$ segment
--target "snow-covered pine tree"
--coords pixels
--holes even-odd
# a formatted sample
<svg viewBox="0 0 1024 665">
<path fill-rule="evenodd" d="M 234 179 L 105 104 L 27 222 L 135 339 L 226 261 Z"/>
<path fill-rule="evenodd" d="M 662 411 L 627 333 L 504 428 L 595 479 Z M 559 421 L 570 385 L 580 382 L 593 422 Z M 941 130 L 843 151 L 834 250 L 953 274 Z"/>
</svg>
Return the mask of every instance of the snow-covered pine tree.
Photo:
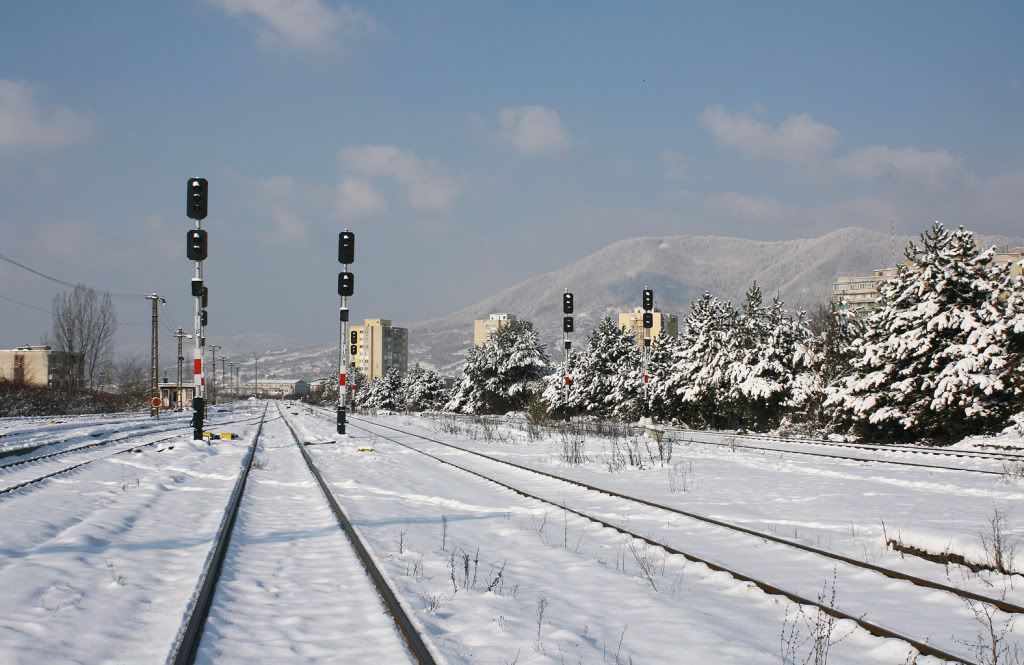
<svg viewBox="0 0 1024 665">
<path fill-rule="evenodd" d="M 442 408 L 448 399 L 448 393 L 444 385 L 442 377 L 436 372 L 428 368 L 424 368 L 417 362 L 402 378 L 401 393 L 401 399 L 406 410 L 415 411 L 437 410 Z"/>
<path fill-rule="evenodd" d="M 673 411 L 670 404 L 665 398 L 667 392 L 663 386 L 673 375 L 673 368 L 682 352 L 682 341 L 680 337 L 667 335 L 660 335 L 652 341 L 648 371 L 650 377 L 649 396 L 650 416 L 662 422 L 678 420 L 678 411 Z"/>
<path fill-rule="evenodd" d="M 755 282 L 747 292 L 744 307 L 737 331 L 730 346 L 729 363 L 725 374 L 729 389 L 729 397 L 733 407 L 733 416 L 738 426 L 764 431 L 778 424 L 782 414 L 781 404 L 786 400 L 793 377 L 793 362 L 795 354 L 795 335 L 791 321 L 786 315 L 780 300 L 776 297 L 771 305 L 765 308 L 761 291 Z"/>
<path fill-rule="evenodd" d="M 629 351 L 620 357 L 614 368 L 612 376 L 612 383 L 613 389 L 608 404 L 612 416 L 620 421 L 629 422 L 635 422 L 646 415 L 645 405 L 650 396 L 645 392 L 643 359 L 644 353 L 644 347 L 636 343 L 636 339 L 631 333 L 629 337 L 632 342 Z"/>
<path fill-rule="evenodd" d="M 347 398 L 350 404 L 357 407 L 361 405 L 362 393 L 364 393 L 368 387 L 369 382 L 365 375 L 359 368 L 354 365 L 350 365 L 347 369 L 346 376 L 346 388 L 349 390 Z M 335 389 L 335 401 L 337 398 L 337 392 Z"/>
<path fill-rule="evenodd" d="M 404 401 L 402 393 L 402 373 L 396 368 L 392 367 L 386 371 L 380 379 L 371 382 L 369 388 L 360 405 L 367 408 L 391 410 L 400 410 L 404 408 Z"/>
<path fill-rule="evenodd" d="M 531 399 L 541 392 L 543 385 L 543 378 L 549 371 L 548 359 L 537 332 L 523 322 L 513 321 L 494 332 L 485 343 L 470 350 L 467 356 L 462 379 L 446 406 L 447 410 L 481 414 L 502 413 L 524 409 Z"/>
<path fill-rule="evenodd" d="M 687 423 L 714 428 L 726 425 L 719 416 L 725 397 L 724 373 L 727 359 L 727 350 L 737 325 L 737 315 L 730 303 L 721 301 L 706 291 L 700 299 L 694 302 L 685 322 L 685 329 L 672 365 L 655 386 L 655 397 L 667 414 L 672 414 Z"/>
<path fill-rule="evenodd" d="M 804 312 L 800 310 L 795 319 L 788 320 L 793 334 L 792 358 L 790 367 L 791 377 L 787 390 L 787 395 L 782 404 L 785 410 L 782 418 L 811 434 L 822 425 L 822 404 L 825 397 L 824 390 L 826 385 L 821 371 L 824 363 L 821 353 L 821 340 L 813 334 L 810 324 Z"/>
<path fill-rule="evenodd" d="M 925 440 L 950 443 L 970 434 L 993 431 L 1007 421 L 1020 388 L 1013 377 L 1012 323 L 1016 316 L 1008 311 L 1009 294 L 1000 291 L 1005 282 L 992 264 L 993 249 L 979 250 L 972 233 L 961 228 L 952 232 L 936 221 L 929 231 L 921 235 L 921 246 L 911 243 L 905 252 L 908 262 L 899 267 L 896 279 L 881 286 L 881 308 L 869 318 L 866 333 L 856 342 L 857 357 L 852 361 L 853 371 L 829 390 L 826 405 L 848 420 L 857 434 L 872 440 Z"/>
<path fill-rule="evenodd" d="M 578 412 L 579 398 L 577 384 L 579 361 L 579 354 L 571 352 L 567 363 L 564 358 L 552 367 L 552 371 L 543 379 L 544 387 L 541 397 L 550 413 L 562 417 L 569 417 Z M 568 375 L 570 381 L 569 385 L 565 385 L 565 379 Z"/>
<path fill-rule="evenodd" d="M 572 394 L 573 406 L 581 413 L 598 416 L 610 416 L 614 410 L 617 385 L 616 374 L 624 358 L 635 352 L 637 346 L 634 334 L 621 328 L 609 317 L 604 317 L 588 338 L 586 349 L 581 353 L 576 367 Z"/>
<path fill-rule="evenodd" d="M 1007 265 L 1000 276 L 999 297 L 999 313 L 1005 329 L 1009 354 L 1008 367 L 1009 380 L 1012 387 L 1010 391 L 1016 404 L 1014 408 L 1018 413 L 1016 422 L 1024 423 L 1024 369 L 1024 274 L 1024 259 L 1013 265 Z"/>
</svg>

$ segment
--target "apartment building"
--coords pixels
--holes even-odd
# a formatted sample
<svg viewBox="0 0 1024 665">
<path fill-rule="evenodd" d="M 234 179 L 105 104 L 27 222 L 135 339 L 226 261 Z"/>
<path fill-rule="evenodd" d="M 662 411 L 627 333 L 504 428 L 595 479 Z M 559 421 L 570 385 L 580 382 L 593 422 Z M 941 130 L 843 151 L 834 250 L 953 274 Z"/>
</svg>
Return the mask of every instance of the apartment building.
<svg viewBox="0 0 1024 665">
<path fill-rule="evenodd" d="M 832 289 L 831 300 L 842 308 L 857 311 L 871 311 L 878 308 L 880 299 L 879 288 L 883 282 L 894 280 L 899 269 L 895 268 L 876 269 L 871 276 L 841 276 L 836 279 Z M 1024 246 L 996 252 L 993 257 L 993 263 L 998 266 L 1007 266 L 1012 275 L 1024 276 Z"/>
<path fill-rule="evenodd" d="M 363 326 L 355 325 L 350 327 L 349 338 L 349 362 L 354 365 L 371 381 L 379 379 L 391 368 L 395 368 L 404 373 L 408 366 L 408 329 L 393 326 L 391 320 L 381 319 L 366 319 Z"/>
<path fill-rule="evenodd" d="M 876 269 L 871 276 L 841 276 L 837 278 L 832 289 L 831 300 L 842 309 L 858 311 L 871 311 L 879 307 L 879 287 L 881 283 L 894 279 L 898 272 L 897 268 Z"/>
<path fill-rule="evenodd" d="M 28 385 L 43 386 L 55 386 L 81 383 L 84 375 L 84 365 L 82 354 L 57 351 L 48 346 L 24 346 L 8 350 L 0 350 L 0 379 Z"/>
<path fill-rule="evenodd" d="M 653 324 L 649 335 L 652 340 L 663 333 L 673 337 L 678 336 L 678 317 L 673 314 L 665 313 L 655 309 L 652 313 Z M 644 309 L 637 307 L 630 312 L 618 313 L 618 324 L 620 328 L 624 328 L 634 333 L 638 344 L 642 346 L 644 337 L 643 318 Z"/>
<path fill-rule="evenodd" d="M 474 346 L 481 346 L 491 335 L 499 329 L 518 319 L 516 315 L 505 313 L 494 313 L 489 315 L 489 319 L 477 320 L 474 321 Z M 520 322 L 529 329 L 532 329 L 532 323 L 527 321 Z"/>
</svg>

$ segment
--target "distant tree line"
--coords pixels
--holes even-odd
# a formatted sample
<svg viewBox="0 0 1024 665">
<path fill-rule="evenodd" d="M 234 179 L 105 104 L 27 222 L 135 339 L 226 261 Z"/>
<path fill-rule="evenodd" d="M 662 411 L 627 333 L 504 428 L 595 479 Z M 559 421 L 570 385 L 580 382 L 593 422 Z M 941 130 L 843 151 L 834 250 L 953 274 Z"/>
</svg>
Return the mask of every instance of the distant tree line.
<svg viewBox="0 0 1024 665">
<path fill-rule="evenodd" d="M 618 327 L 609 317 L 602 320 L 579 352 L 552 366 L 536 332 L 516 321 L 499 329 L 483 344 L 469 350 L 462 376 L 452 391 L 445 393 L 435 372 L 417 367 L 404 377 L 395 372 L 370 385 L 358 402 L 362 405 L 395 409 L 440 408 L 470 414 L 507 413 L 539 404 L 553 417 L 588 417 L 634 422 L 644 416 L 697 428 L 767 431 L 782 428 L 809 433 L 843 433 L 874 441 L 928 441 L 947 444 L 972 434 L 996 432 L 1024 410 L 1024 280 L 993 260 L 994 249 L 979 249 L 970 230 L 949 230 L 938 222 L 905 249 L 906 262 L 898 267 L 895 279 L 881 283 L 879 308 L 863 315 L 824 305 L 811 316 L 787 312 L 778 296 L 768 302 L 755 282 L 738 307 L 707 292 L 692 305 L 680 337 L 658 336 L 651 347 L 647 369 L 633 333 Z"/>
</svg>

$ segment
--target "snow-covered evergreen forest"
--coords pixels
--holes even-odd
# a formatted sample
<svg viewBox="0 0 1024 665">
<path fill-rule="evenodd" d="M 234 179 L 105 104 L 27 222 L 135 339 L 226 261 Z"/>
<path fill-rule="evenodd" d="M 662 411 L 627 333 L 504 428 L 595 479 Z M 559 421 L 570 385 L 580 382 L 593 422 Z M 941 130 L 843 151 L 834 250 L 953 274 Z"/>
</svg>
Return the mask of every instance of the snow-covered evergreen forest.
<svg viewBox="0 0 1024 665">
<path fill-rule="evenodd" d="M 938 222 L 907 247 L 896 277 L 880 286 L 880 307 L 866 315 L 824 306 L 812 314 L 787 311 L 779 295 L 765 295 L 754 282 L 741 303 L 726 302 L 707 292 L 691 306 L 679 337 L 660 336 L 648 350 L 636 343 L 634 335 L 606 317 L 568 359 L 552 364 L 536 331 L 517 323 L 501 328 L 484 344 L 469 350 L 462 376 L 449 392 L 438 374 L 417 365 L 403 376 L 394 371 L 355 394 L 356 404 L 366 408 L 420 410 L 440 409 L 471 414 L 492 414 L 526 410 L 559 418 L 584 416 L 633 422 L 643 417 L 698 428 L 764 431 L 780 429 L 811 434 L 843 434 L 874 441 L 925 441 L 948 444 L 969 435 L 996 431 L 1023 419 L 1024 280 L 993 260 L 994 248 L 979 248 L 971 231 L 946 228 Z"/>
</svg>

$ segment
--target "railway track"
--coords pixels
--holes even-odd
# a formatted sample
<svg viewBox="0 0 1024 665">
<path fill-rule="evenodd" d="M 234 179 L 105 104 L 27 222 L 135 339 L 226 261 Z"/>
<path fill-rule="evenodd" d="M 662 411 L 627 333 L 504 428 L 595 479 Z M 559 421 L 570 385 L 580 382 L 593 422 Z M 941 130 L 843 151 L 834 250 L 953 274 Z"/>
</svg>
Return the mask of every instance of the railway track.
<svg viewBox="0 0 1024 665">
<path fill-rule="evenodd" d="M 434 665 L 434 657 L 352 526 L 279 405 L 279 431 L 266 435 L 262 421 L 225 513 L 186 620 L 167 661 L 168 665 L 184 665 L 200 662 L 275 660 L 274 649 L 285 649 L 282 658 L 308 647 L 331 653 L 331 659 L 396 663 L 405 660 L 423 665 Z M 258 586 L 268 580 L 296 605 L 292 618 L 310 629 L 309 644 L 283 643 L 272 635 L 232 631 L 240 614 L 258 614 L 252 603 L 266 602 L 265 592 L 247 593 L 247 584 L 235 583 L 237 577 L 247 575 L 250 567 L 274 571 L 270 574 L 251 573 Z M 286 496 L 271 494 L 259 482 L 248 484 L 257 449 L 273 455 L 283 480 L 275 479 L 270 486 L 285 484 L 295 488 Z M 359 621 L 356 630 L 341 631 L 325 617 L 341 616 L 357 607 Z M 278 527 L 293 535 L 289 538 L 268 538 L 264 530 L 256 538 L 247 529 L 260 530 L 264 521 L 276 519 Z M 352 652 L 361 642 L 372 641 L 372 656 Z M 344 586 L 345 593 L 339 595 L 325 580 Z M 281 610 L 275 602 L 266 610 L 276 617 Z M 230 579 L 225 583 L 225 563 L 230 560 Z M 287 501 L 289 510 L 281 510 L 281 501 Z M 376 616 L 372 609 L 374 603 L 381 607 Z M 340 598 L 348 605 L 337 605 Z"/>
<path fill-rule="evenodd" d="M 106 435 L 133 432 L 137 434 L 154 429 L 166 428 L 173 422 L 153 422 L 148 420 L 123 421 L 103 426 L 106 431 L 96 429 L 98 424 L 79 424 L 69 427 L 55 427 L 51 429 L 42 428 L 30 433 L 23 433 L 22 440 L 17 442 L 18 447 L 11 447 L 15 442 L 8 442 L 8 446 L 0 451 L 0 460 L 12 459 L 16 461 L 0 464 L 0 470 L 23 460 L 25 456 L 44 448 L 81 441 L 85 441 Z"/>
<path fill-rule="evenodd" d="M 182 432 L 191 432 L 191 425 L 150 428 L 141 433 L 137 431 L 121 436 L 5 464 L 0 466 L 0 482 L 6 482 L 5 486 L 0 488 L 0 497 L 15 491 L 70 472 L 98 461 L 136 449 L 153 446 L 180 437 Z M 116 450 L 99 454 L 69 465 L 61 465 L 57 469 L 38 475 L 20 472 L 32 469 L 38 470 L 40 466 L 47 467 L 52 463 L 66 460 L 67 456 L 92 453 L 111 445 L 137 440 L 141 437 L 166 432 L 177 432 L 167 436 L 143 443 L 127 443 Z M 254 418 L 245 418 L 218 423 L 217 427 L 247 422 L 252 422 Z"/>
<path fill-rule="evenodd" d="M 772 564 L 755 575 L 723 561 L 718 556 L 700 552 L 702 539 L 714 539 L 717 545 L 708 549 L 716 553 L 760 549 L 770 545 L 781 557 L 798 558 L 799 573 L 805 573 L 811 559 L 835 571 L 840 581 L 849 580 L 849 584 L 865 588 L 875 587 L 880 598 L 893 598 L 892 583 L 901 582 L 897 603 L 920 608 L 932 602 L 935 592 L 946 595 L 948 607 L 962 610 L 967 602 L 989 605 L 1008 615 L 1024 613 L 1024 607 L 1008 601 L 961 589 L 848 557 L 735 524 L 648 501 L 520 465 L 419 434 L 352 416 L 350 425 L 514 492 L 576 515 L 695 562 L 703 563 L 713 570 L 726 572 L 736 579 L 752 583 L 768 593 L 784 596 L 798 603 L 815 607 L 837 618 L 851 620 L 876 636 L 898 639 L 911 645 L 923 654 L 955 662 L 970 662 L 964 656 L 953 652 L 954 646 L 941 647 L 929 643 L 929 637 L 914 636 L 901 629 L 892 629 L 865 618 L 868 614 L 865 607 L 844 611 L 787 588 L 784 582 L 770 581 Z M 693 540 L 698 547 L 678 547 L 657 538 L 642 535 L 587 510 L 567 507 L 564 493 L 567 486 L 610 497 L 678 518 L 682 517 L 698 525 Z M 424 442 L 484 461 L 493 468 L 485 470 L 476 466 L 457 463 L 440 454 L 434 454 L 421 448 Z M 414 445 L 398 440 L 395 435 L 414 438 L 420 444 Z M 511 475 L 494 473 L 493 466 L 514 470 Z M 382 434 L 380 430 L 389 430 L 391 434 Z"/>
<path fill-rule="evenodd" d="M 755 450 L 827 458 L 840 460 L 932 469 L 943 471 L 956 471 L 1001 476 L 1007 472 L 1006 468 L 994 469 L 983 469 L 959 466 L 949 466 L 874 457 L 866 457 L 788 448 L 782 446 L 805 446 L 829 447 L 863 451 L 867 453 L 945 456 L 950 457 L 1016 464 L 1024 464 L 1024 455 L 1010 452 L 953 450 L 942 448 L 901 445 L 862 444 L 803 438 L 788 438 L 773 436 L 672 428 L 662 428 L 671 441 L 679 443 L 695 443 L 732 449 Z M 460 419 L 474 422 L 482 419 L 495 424 L 506 424 L 524 427 L 525 423 L 516 418 L 485 416 L 481 417 L 445 413 L 442 417 Z M 634 425 L 595 423 L 595 433 L 607 425 L 633 435 L 639 436 L 645 434 L 645 428 Z M 777 447 L 756 444 L 765 441 L 774 441 L 778 443 Z M 421 414 L 436 419 L 440 414 Z M 586 429 L 591 423 L 585 423 L 581 426 Z M 740 439 L 751 443 L 736 443 Z"/>
</svg>

